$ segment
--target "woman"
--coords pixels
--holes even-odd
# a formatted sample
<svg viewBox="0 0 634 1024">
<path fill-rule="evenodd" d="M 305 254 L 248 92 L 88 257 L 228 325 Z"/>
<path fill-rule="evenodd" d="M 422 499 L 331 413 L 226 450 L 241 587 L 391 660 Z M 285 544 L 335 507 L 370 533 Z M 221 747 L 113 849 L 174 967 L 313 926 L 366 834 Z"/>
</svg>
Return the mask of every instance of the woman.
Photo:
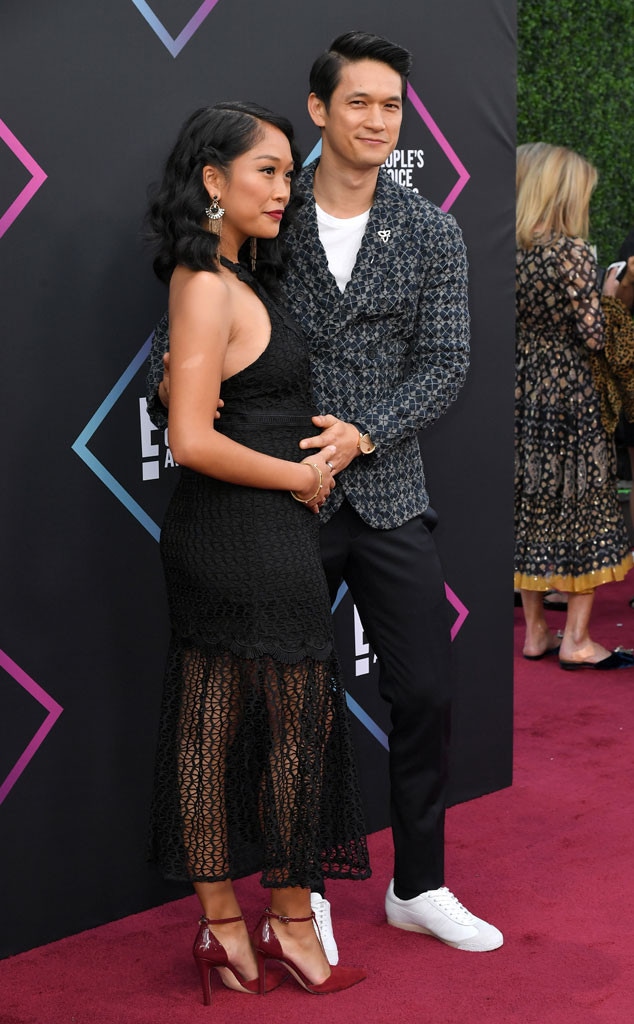
<svg viewBox="0 0 634 1024">
<path fill-rule="evenodd" d="M 369 872 L 360 801 L 349 735 L 345 694 L 335 662 L 328 592 L 319 554 L 317 512 L 333 487 L 332 446 L 299 461 L 298 442 L 313 425 L 307 348 L 298 329 L 259 283 L 273 284 L 281 266 L 278 235 L 299 163 L 289 122 L 255 105 L 228 103 L 196 111 L 184 124 L 149 212 L 156 247 L 155 272 L 169 284 L 170 374 L 169 440 L 182 474 L 166 515 L 160 540 L 173 628 L 165 681 L 152 816 L 152 854 L 168 878 L 192 880 L 204 913 L 193 951 L 200 970 L 205 1004 L 210 1001 L 209 972 L 217 968 L 225 985 L 243 992 L 266 991 L 266 962 L 279 960 L 309 992 L 335 992 L 364 979 L 364 971 L 329 966 L 313 925 L 309 891 L 325 877 L 366 878 Z M 271 900 L 251 945 L 231 881 L 259 869 Z M 219 401 L 224 403 L 221 418 L 214 420 Z M 256 278 L 242 264 L 249 259 Z"/>
<path fill-rule="evenodd" d="M 590 199 L 598 177 L 595 168 L 573 151 L 539 142 L 519 147 L 517 166 L 516 355 L 515 426 L 515 587 L 520 589 L 526 626 L 523 656 L 533 660 L 558 653 L 562 669 L 610 669 L 634 666 L 634 658 L 624 651 L 610 651 L 590 637 L 589 627 L 595 587 L 614 580 L 621 580 L 633 565 L 625 525 L 616 494 L 616 468 L 613 441 L 601 419 L 600 398 L 592 375 L 591 354 L 603 350 L 605 324 L 598 290 L 595 259 L 586 241 Z M 568 594 L 568 611 L 561 645 L 546 624 L 542 600 L 543 592 L 554 589 Z M 631 296 L 630 279 L 615 288 L 617 299 Z"/>
</svg>

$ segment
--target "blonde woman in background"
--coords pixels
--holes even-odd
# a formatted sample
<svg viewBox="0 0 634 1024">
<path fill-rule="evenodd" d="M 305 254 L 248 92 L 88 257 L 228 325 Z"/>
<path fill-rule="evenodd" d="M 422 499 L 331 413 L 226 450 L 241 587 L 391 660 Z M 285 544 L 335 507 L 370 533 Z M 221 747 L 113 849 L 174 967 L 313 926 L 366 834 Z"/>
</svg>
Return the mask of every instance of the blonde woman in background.
<svg viewBox="0 0 634 1024">
<path fill-rule="evenodd" d="M 634 666 L 633 656 L 621 650 L 611 651 L 590 637 L 590 620 L 596 586 L 624 578 L 633 564 L 625 524 L 616 496 L 616 466 L 613 439 L 601 420 L 601 403 L 592 372 L 592 354 L 604 349 L 607 311 L 602 310 L 595 257 L 587 243 L 590 198 L 597 182 L 597 170 L 577 152 L 539 142 L 519 146 L 517 163 L 516 354 L 515 417 L 515 587 L 520 590 L 526 627 L 523 655 L 533 661 L 557 653 L 562 669 L 614 669 Z M 561 644 L 545 623 L 543 592 L 554 589 L 568 594 L 568 610 Z M 609 283 L 614 296 L 631 308 L 634 297 L 634 258 L 621 284 Z"/>
</svg>

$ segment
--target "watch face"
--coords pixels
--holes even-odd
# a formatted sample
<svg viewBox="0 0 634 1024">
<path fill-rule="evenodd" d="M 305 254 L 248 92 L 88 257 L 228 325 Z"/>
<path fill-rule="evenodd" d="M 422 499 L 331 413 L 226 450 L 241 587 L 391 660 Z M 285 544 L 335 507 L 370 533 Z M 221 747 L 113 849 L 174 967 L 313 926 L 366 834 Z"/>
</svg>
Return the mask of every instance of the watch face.
<svg viewBox="0 0 634 1024">
<path fill-rule="evenodd" d="M 365 433 L 360 435 L 360 441 L 359 441 L 361 452 L 364 454 L 370 454 L 375 450 L 375 446 L 373 442 L 369 433 Z"/>
</svg>

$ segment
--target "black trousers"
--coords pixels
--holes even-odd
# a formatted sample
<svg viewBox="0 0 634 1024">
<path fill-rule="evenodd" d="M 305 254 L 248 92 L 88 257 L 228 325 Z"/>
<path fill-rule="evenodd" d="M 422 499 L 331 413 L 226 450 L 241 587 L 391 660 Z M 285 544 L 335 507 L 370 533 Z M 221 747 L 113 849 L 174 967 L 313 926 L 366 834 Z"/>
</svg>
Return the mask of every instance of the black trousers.
<svg viewBox="0 0 634 1024">
<path fill-rule="evenodd" d="M 378 660 L 380 695 L 390 704 L 391 724 L 389 743 L 391 818 L 395 854 L 394 873 L 396 895 L 405 900 L 444 884 L 444 825 L 447 789 L 451 689 L 450 674 L 450 630 L 443 574 L 436 548 L 423 514 L 394 529 L 383 530 L 370 527 L 346 502 L 320 531 L 322 558 L 333 602 L 342 580 L 346 582 L 359 613 L 365 634 Z"/>
</svg>

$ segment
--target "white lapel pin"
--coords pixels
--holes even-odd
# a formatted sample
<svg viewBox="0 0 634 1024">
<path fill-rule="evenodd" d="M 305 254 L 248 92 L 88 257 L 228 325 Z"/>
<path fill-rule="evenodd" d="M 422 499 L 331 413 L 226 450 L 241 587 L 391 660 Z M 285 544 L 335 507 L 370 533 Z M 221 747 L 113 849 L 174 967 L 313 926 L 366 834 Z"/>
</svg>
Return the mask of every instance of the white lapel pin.
<svg viewBox="0 0 634 1024">
<path fill-rule="evenodd" d="M 384 229 L 377 232 L 379 237 L 382 242 L 386 243 L 390 240 L 391 230 L 389 229 Z"/>
</svg>

